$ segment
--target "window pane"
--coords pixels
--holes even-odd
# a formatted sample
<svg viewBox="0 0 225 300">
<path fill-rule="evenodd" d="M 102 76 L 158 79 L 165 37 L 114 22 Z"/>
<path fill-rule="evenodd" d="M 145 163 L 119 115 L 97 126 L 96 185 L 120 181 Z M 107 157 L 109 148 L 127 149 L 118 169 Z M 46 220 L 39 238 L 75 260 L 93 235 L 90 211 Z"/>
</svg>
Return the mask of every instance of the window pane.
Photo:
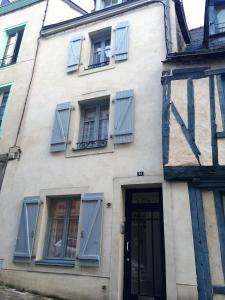
<svg viewBox="0 0 225 300">
<path fill-rule="evenodd" d="M 105 0 L 105 7 L 106 7 L 111 5 L 111 1 L 113 0 Z"/>
<path fill-rule="evenodd" d="M 49 242 L 48 255 L 50 257 L 61 257 L 62 255 L 62 248 L 63 240 L 62 242 L 64 225 L 66 210 L 66 201 L 56 201 L 52 206 L 52 220 L 50 236 Z"/>
<path fill-rule="evenodd" d="M 219 6 L 216 8 L 217 16 L 217 24 L 218 22 L 217 27 L 219 28 L 217 28 L 219 32 L 221 32 L 225 31 L 225 6 Z"/>
<path fill-rule="evenodd" d="M 95 43 L 94 46 L 94 51 L 93 64 L 97 64 L 101 62 L 101 53 L 102 51 L 101 46 L 101 42 L 97 42 L 99 43 Z"/>
<path fill-rule="evenodd" d="M 0 93 L 0 125 L 1 127 L 3 117 L 4 115 L 4 113 L 6 106 L 9 94 L 9 91 L 5 91 L 5 92 Z"/>
<path fill-rule="evenodd" d="M 79 218 L 80 204 L 80 200 L 73 200 L 71 204 L 71 208 L 69 220 L 69 226 L 67 239 L 66 248 L 66 253 L 65 255 L 66 257 L 75 258 L 76 252 L 77 237 Z"/>
<path fill-rule="evenodd" d="M 108 131 L 109 115 L 109 107 L 107 106 L 103 106 L 100 108 L 100 112 L 99 129 L 99 140 L 109 139 L 108 138 Z"/>
<path fill-rule="evenodd" d="M 95 139 L 94 134 L 95 122 L 96 108 L 88 108 L 90 109 L 85 109 L 84 118 L 83 139 L 82 137 L 82 140 L 83 142 L 92 141 Z"/>
<path fill-rule="evenodd" d="M 16 45 L 18 34 L 19 33 L 15 33 L 15 34 L 9 36 L 7 43 L 7 44 L 3 60 L 3 64 L 7 65 L 11 63 L 13 59 L 14 52 Z"/>
<path fill-rule="evenodd" d="M 109 61 L 110 57 L 111 42 L 110 40 L 106 40 L 105 42 L 104 57 L 104 61 Z"/>
</svg>

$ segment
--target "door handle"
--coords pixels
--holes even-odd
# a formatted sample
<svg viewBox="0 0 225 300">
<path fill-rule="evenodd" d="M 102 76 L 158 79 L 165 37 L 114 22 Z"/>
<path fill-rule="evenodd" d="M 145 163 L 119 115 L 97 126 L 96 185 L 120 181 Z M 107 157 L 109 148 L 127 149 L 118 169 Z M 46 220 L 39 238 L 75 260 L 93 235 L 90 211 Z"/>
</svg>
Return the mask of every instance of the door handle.
<svg viewBox="0 0 225 300">
<path fill-rule="evenodd" d="M 128 253 L 129 251 L 129 242 L 130 244 L 129 240 L 126 244 L 126 249 Z"/>
</svg>

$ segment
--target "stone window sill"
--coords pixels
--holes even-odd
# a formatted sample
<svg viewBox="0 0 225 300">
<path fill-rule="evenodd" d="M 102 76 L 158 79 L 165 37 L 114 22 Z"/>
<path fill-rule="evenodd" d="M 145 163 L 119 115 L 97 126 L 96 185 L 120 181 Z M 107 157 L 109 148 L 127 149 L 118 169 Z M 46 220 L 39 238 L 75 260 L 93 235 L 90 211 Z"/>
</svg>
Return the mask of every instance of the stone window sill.
<svg viewBox="0 0 225 300">
<path fill-rule="evenodd" d="M 83 70 L 79 72 L 78 76 L 82 76 L 89 75 L 95 73 L 104 71 L 112 69 L 116 68 L 115 67 L 115 65 L 105 65 L 107 66 L 98 67 L 96 68 Z"/>
<path fill-rule="evenodd" d="M 53 266 L 70 267 L 74 267 L 75 265 L 75 260 L 59 260 L 53 259 L 55 260 L 51 259 L 45 259 L 41 260 L 37 261 L 36 260 L 35 265 L 42 265 Z"/>
</svg>

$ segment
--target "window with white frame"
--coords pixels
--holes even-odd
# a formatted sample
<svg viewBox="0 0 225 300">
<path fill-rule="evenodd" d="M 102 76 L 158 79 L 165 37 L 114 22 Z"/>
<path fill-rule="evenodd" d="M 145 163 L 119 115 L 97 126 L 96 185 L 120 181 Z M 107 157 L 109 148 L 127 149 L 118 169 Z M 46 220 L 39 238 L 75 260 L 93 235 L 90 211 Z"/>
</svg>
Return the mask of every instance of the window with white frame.
<svg viewBox="0 0 225 300">
<path fill-rule="evenodd" d="M 80 210 L 80 198 L 70 198 L 50 199 L 49 208 L 49 216 L 47 232 L 45 250 L 45 259 L 75 260 L 76 255 L 78 227 Z"/>
<path fill-rule="evenodd" d="M 0 88 L 0 128 L 1 128 L 4 115 L 6 107 L 10 92 L 10 86 L 2 88 Z"/>
<path fill-rule="evenodd" d="M 99 148 L 107 146 L 108 138 L 109 114 L 109 99 L 105 99 L 94 102 L 85 104 L 81 104 L 81 117 L 80 132 L 79 141 L 77 144 L 77 149 L 84 149 Z"/>
<path fill-rule="evenodd" d="M 1 61 L 1 65 L 2 67 L 10 65 L 16 63 L 18 56 L 21 43 L 24 31 L 24 27 L 17 30 L 15 29 L 16 30 L 6 32 L 7 34 L 7 41 L 3 57 Z"/>
<path fill-rule="evenodd" d="M 92 48 L 89 68 L 94 68 L 106 65 L 108 65 L 110 61 L 111 45 L 111 29 L 107 29 L 90 35 L 91 39 Z"/>
</svg>

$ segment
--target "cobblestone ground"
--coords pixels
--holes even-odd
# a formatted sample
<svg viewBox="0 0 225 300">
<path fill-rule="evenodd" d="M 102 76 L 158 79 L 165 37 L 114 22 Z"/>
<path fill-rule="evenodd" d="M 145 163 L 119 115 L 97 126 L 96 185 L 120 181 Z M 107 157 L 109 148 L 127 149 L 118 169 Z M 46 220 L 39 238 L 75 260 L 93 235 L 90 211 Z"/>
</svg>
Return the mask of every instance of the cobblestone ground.
<svg viewBox="0 0 225 300">
<path fill-rule="evenodd" d="M 21 292 L 14 289 L 3 287 L 5 286 L 0 286 L 0 300 L 53 300 L 53 299 L 40 296 L 25 292 Z"/>
</svg>

